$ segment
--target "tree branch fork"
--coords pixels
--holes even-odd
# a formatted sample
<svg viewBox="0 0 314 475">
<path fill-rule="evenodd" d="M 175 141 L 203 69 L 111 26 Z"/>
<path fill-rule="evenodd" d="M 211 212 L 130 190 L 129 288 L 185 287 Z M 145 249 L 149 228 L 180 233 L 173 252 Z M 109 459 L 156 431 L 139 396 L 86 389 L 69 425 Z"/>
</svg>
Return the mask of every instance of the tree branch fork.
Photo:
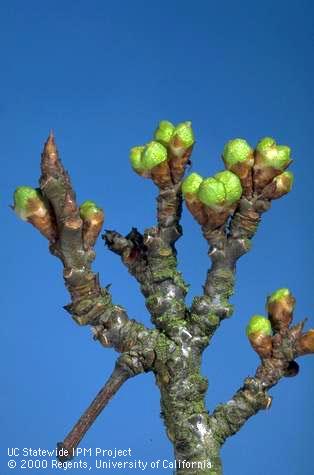
<svg viewBox="0 0 314 475">
<path fill-rule="evenodd" d="M 214 461 L 212 471 L 177 471 L 182 474 L 203 473 L 219 474 L 221 470 L 219 450 L 226 439 L 237 432 L 248 419 L 259 411 L 271 407 L 271 398 L 267 393 L 280 379 L 297 373 L 295 359 L 308 353 L 300 344 L 304 322 L 293 327 L 287 326 L 273 332 L 271 353 L 262 358 L 255 375 L 246 379 L 242 386 L 226 404 L 221 404 L 209 415 L 204 402 L 208 382 L 200 373 L 201 355 L 222 321 L 231 315 L 233 310 L 228 299 L 233 295 L 236 265 L 239 258 L 249 250 L 263 212 L 269 209 L 271 200 L 258 193 L 242 197 L 230 220 L 218 227 L 202 226 L 202 232 L 209 245 L 209 255 L 212 265 L 207 274 L 203 295 L 195 297 L 189 308 L 184 301 L 189 288 L 177 268 L 177 254 L 174 243 L 183 235 L 180 223 L 182 208 L 181 184 L 185 169 L 190 160 L 191 149 L 177 168 L 171 182 L 159 187 L 157 202 L 157 224 L 143 233 L 134 228 L 125 237 L 113 230 L 106 230 L 102 237 L 108 249 L 119 256 L 131 275 L 137 280 L 156 329 L 151 330 L 128 316 L 124 308 L 112 302 L 110 289 L 101 287 L 98 275 L 91 268 L 95 255 L 93 246 L 102 227 L 83 220 L 69 176 L 60 160 L 53 135 L 51 132 L 42 152 L 40 185 L 41 193 L 48 204 L 51 218 L 50 227 L 39 230 L 50 240 L 50 252 L 60 259 L 64 268 L 64 280 L 71 297 L 71 303 L 65 307 L 79 325 L 91 325 L 94 339 L 106 347 L 112 347 L 120 353 L 113 371 L 107 382 L 64 440 L 58 444 L 60 461 L 65 461 L 73 456 L 84 435 L 114 395 L 128 379 L 144 372 L 153 371 L 161 393 L 162 415 L 165 420 L 168 436 L 174 445 L 177 460 L 196 459 L 200 460 L 210 453 Z"/>
</svg>

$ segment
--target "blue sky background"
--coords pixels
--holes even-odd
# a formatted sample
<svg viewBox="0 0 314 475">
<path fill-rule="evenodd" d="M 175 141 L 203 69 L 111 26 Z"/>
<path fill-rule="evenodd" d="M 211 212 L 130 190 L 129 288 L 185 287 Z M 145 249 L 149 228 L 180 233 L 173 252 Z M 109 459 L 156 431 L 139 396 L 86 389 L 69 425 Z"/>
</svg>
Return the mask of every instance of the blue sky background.
<svg viewBox="0 0 314 475">
<path fill-rule="evenodd" d="M 37 185 L 41 148 L 50 128 L 54 128 L 64 165 L 70 171 L 79 200 L 93 199 L 105 208 L 106 226 L 127 233 L 133 225 L 142 230 L 154 223 L 156 189 L 152 183 L 140 178 L 131 171 L 128 161 L 128 148 L 149 140 L 158 121 L 165 118 L 176 122 L 192 119 L 197 141 L 193 157 L 193 170 L 208 176 L 222 169 L 220 155 L 225 142 L 239 135 L 254 145 L 264 135 L 273 135 L 280 143 L 291 145 L 294 159 L 295 186 L 290 195 L 276 202 L 264 217 L 251 252 L 241 259 L 238 268 L 234 316 L 222 326 L 204 356 L 203 372 L 209 379 L 208 406 L 211 411 L 218 402 L 228 400 L 248 374 L 253 374 L 259 361 L 246 340 L 244 329 L 251 314 L 264 312 L 265 295 L 279 287 L 290 286 L 297 299 L 296 319 L 309 317 L 309 326 L 314 327 L 313 296 L 313 82 L 313 1 L 160 1 L 12 1 L 0 2 L 0 32 L 1 222 L 2 305 L 1 346 L 1 475 L 25 472 L 7 469 L 7 447 L 53 448 L 65 435 L 110 374 L 116 355 L 92 341 L 89 329 L 77 327 L 62 308 L 69 300 L 63 285 L 61 264 L 47 252 L 47 242 L 30 226 L 18 220 L 8 207 L 16 185 Z M 309 475 L 313 473 L 314 425 L 314 358 L 303 358 L 299 377 L 283 381 L 272 390 L 274 400 L 272 409 L 256 416 L 223 447 L 224 475 L 260 475 L 266 472 L 289 475 Z M 172 450 L 159 417 L 159 394 L 152 375 L 143 375 L 127 383 L 99 418 L 84 440 L 84 447 L 131 448 L 136 460 L 172 459 Z M 100 241 L 97 246 L 98 255 L 94 268 L 100 271 L 103 285 L 111 283 L 115 301 L 125 306 L 130 314 L 149 325 L 148 316 L 136 284 L 121 265 L 118 257 L 109 253 Z M 200 293 L 208 265 L 207 250 L 197 225 L 185 209 L 183 217 L 184 236 L 178 244 L 180 267 L 191 286 L 190 296 Z M 171 473 L 171 469 L 146 471 L 150 473 Z M 84 470 L 71 470 L 80 475 Z"/>
</svg>

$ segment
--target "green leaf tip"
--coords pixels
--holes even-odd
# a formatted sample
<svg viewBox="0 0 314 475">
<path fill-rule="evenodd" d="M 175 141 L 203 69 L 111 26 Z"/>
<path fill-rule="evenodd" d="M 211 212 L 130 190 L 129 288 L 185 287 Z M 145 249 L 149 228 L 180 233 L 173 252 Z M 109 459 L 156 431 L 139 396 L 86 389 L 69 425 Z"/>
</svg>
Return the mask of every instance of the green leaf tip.
<svg viewBox="0 0 314 475">
<path fill-rule="evenodd" d="M 79 209 L 80 215 L 80 217 L 84 220 L 89 219 L 99 212 L 104 212 L 101 208 L 96 205 L 96 203 L 90 200 L 86 200 L 86 201 L 82 203 Z"/>
<path fill-rule="evenodd" d="M 169 121 L 165 120 L 161 120 L 163 121 L 160 121 L 156 130 L 155 129 L 154 138 L 155 140 L 163 144 L 163 145 L 167 145 L 170 141 L 173 135 L 174 129 L 175 131 L 175 126 Z"/>
<path fill-rule="evenodd" d="M 198 197 L 200 201 L 204 204 L 209 207 L 214 207 L 223 205 L 225 201 L 226 197 L 226 192 L 224 184 L 220 181 L 219 181 L 212 177 L 210 177 L 203 180 L 199 187 L 198 193 Z"/>
<path fill-rule="evenodd" d="M 136 146 L 132 148 L 131 148 L 129 157 L 132 167 L 137 171 L 139 171 L 143 170 L 142 158 L 142 154 L 145 148 L 145 146 Z"/>
<path fill-rule="evenodd" d="M 214 174 L 214 178 L 224 184 L 226 195 L 226 202 L 229 204 L 233 204 L 241 198 L 242 193 L 242 189 L 241 182 L 237 175 L 227 170 Z"/>
<path fill-rule="evenodd" d="M 173 137 L 179 139 L 182 145 L 186 148 L 187 148 L 193 145 L 195 141 L 194 135 L 192 127 L 192 123 L 189 121 L 184 121 L 186 122 L 179 123 L 175 128 L 173 132 Z"/>
<path fill-rule="evenodd" d="M 241 138 L 237 138 L 228 141 L 225 146 L 223 152 L 223 159 L 227 168 L 229 168 L 236 164 L 240 162 L 244 162 L 250 159 L 253 154 L 253 150 L 246 140 Z"/>
<path fill-rule="evenodd" d="M 266 336 L 270 336 L 272 333 L 272 329 L 270 321 L 266 317 L 259 315 L 256 315 L 252 316 L 246 328 L 246 334 L 248 337 L 253 334 L 261 334 Z"/>
<path fill-rule="evenodd" d="M 43 199 L 40 190 L 27 186 L 20 186 L 15 190 L 14 195 L 14 208 L 15 212 L 19 215 L 19 217 L 25 220 L 33 211 L 32 204 L 35 200 L 39 203 L 43 203 Z"/>
<path fill-rule="evenodd" d="M 203 179 L 200 175 L 196 173 L 191 174 L 185 178 L 182 184 L 182 192 L 184 197 L 187 193 L 192 194 L 197 194 L 198 191 L 201 183 L 202 183 Z"/>
<path fill-rule="evenodd" d="M 161 163 L 167 160 L 167 150 L 164 145 L 156 141 L 150 141 L 145 147 L 141 157 L 142 161 L 142 165 L 144 170 L 150 170 Z"/>
<path fill-rule="evenodd" d="M 265 137 L 259 141 L 256 147 L 257 152 L 262 156 L 263 162 L 266 166 L 272 167 L 278 170 L 284 170 L 291 162 L 291 150 L 289 146 L 283 145 L 277 145 L 274 139 L 270 137 Z"/>
<path fill-rule="evenodd" d="M 271 294 L 269 295 L 268 299 L 268 303 L 272 303 L 276 301 L 282 300 L 284 298 L 288 297 L 292 295 L 289 289 L 287 288 L 279 288 Z"/>
</svg>

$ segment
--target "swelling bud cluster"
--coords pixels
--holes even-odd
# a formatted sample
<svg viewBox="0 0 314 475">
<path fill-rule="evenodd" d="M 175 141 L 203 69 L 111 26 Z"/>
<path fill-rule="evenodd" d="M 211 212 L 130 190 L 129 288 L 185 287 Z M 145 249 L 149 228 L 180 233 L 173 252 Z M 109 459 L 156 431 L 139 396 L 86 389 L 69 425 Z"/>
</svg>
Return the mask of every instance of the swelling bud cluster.
<svg viewBox="0 0 314 475">
<path fill-rule="evenodd" d="M 264 198 L 275 199 L 279 198 L 290 191 L 293 183 L 293 176 L 291 172 L 283 172 L 291 164 L 291 151 L 290 147 L 283 145 L 277 145 L 274 139 L 270 137 L 265 137 L 258 142 L 255 151 L 244 139 L 238 138 L 231 140 L 225 145 L 222 156 L 226 168 L 232 171 L 238 175 L 241 181 L 245 195 L 250 197 L 254 193 L 262 193 Z"/>
<path fill-rule="evenodd" d="M 187 121 L 181 123 L 176 126 L 169 121 L 163 120 L 158 125 L 154 133 L 153 140 L 144 145 L 133 147 L 130 151 L 130 161 L 133 169 L 140 175 L 147 178 L 151 178 L 159 188 L 164 189 L 169 187 L 179 182 L 183 176 L 195 141 L 191 122 Z"/>
<path fill-rule="evenodd" d="M 233 213 L 236 205 L 240 199 L 242 194 L 242 189 L 241 182 L 237 175 L 227 170 L 225 170 L 211 177 L 203 179 L 199 174 L 193 173 L 186 178 L 182 184 L 182 192 L 186 202 L 187 206 L 195 218 L 201 225 L 210 227 L 214 229 L 223 224 L 227 219 L 229 215 Z"/>
</svg>

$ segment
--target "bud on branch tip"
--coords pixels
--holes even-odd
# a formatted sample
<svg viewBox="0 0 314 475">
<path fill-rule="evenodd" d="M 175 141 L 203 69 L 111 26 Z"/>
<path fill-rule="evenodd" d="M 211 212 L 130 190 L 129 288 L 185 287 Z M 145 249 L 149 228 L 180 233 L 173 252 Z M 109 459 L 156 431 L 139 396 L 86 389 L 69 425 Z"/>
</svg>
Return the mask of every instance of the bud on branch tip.
<svg viewBox="0 0 314 475">
<path fill-rule="evenodd" d="M 40 214 L 44 214 L 45 208 L 42 196 L 39 190 L 28 186 L 20 186 L 15 190 L 14 195 L 14 210 L 21 219 L 26 220 L 31 215 L 35 212 Z"/>
<path fill-rule="evenodd" d="M 148 171 L 166 160 L 167 160 L 167 151 L 165 147 L 160 143 L 156 141 L 152 141 L 144 146 L 137 146 L 132 148 L 130 152 L 130 158 L 131 164 L 135 171 L 140 172 L 138 173 Z"/>
<path fill-rule="evenodd" d="M 223 153 L 223 159 L 227 168 L 230 169 L 235 165 L 241 162 L 246 162 L 252 166 L 253 164 L 253 151 L 249 144 L 248 144 L 246 140 L 239 138 L 237 138 L 232 140 L 228 141 L 224 148 Z"/>
<path fill-rule="evenodd" d="M 216 174 L 215 176 L 204 179 L 200 185 L 198 192 L 198 197 L 202 203 L 211 208 L 216 209 L 220 209 L 236 202 L 240 199 L 242 192 L 241 182 L 235 174 L 229 171 L 224 171 Z"/>
<path fill-rule="evenodd" d="M 175 142 L 179 142 L 178 145 L 180 145 L 184 147 L 184 148 L 188 148 L 192 146 L 195 142 L 194 135 L 192 127 L 192 123 L 190 121 L 186 121 L 181 123 L 176 126 L 173 132 L 173 138 L 172 142 L 174 143 L 174 146 L 176 146 Z"/>
<path fill-rule="evenodd" d="M 226 197 L 226 204 L 232 204 L 236 202 L 240 199 L 242 194 L 242 190 L 241 183 L 237 175 L 227 170 L 217 173 L 214 178 L 224 184 L 225 189 Z"/>
<path fill-rule="evenodd" d="M 143 151 L 142 156 L 142 164 L 145 170 L 150 170 L 161 163 L 167 160 L 167 150 L 163 145 L 156 141 L 150 141 L 146 146 Z"/>
<path fill-rule="evenodd" d="M 254 315 L 251 319 L 246 329 L 246 333 L 254 350 L 258 353 L 261 358 L 269 358 L 272 353 L 272 336 L 271 338 L 272 330 L 271 325 L 269 320 L 263 316 L 259 315 Z"/>
<path fill-rule="evenodd" d="M 271 294 L 267 299 L 267 305 L 266 305 L 270 321 L 274 330 L 279 332 L 283 331 L 288 328 L 292 320 L 293 316 L 293 312 L 295 305 L 295 300 L 293 296 L 288 288 L 280 288 Z"/>
<path fill-rule="evenodd" d="M 79 209 L 80 213 L 80 217 L 84 220 L 90 220 L 94 218 L 96 214 L 101 213 L 103 214 L 103 210 L 99 207 L 96 204 L 96 203 L 90 200 L 87 200 L 81 205 Z"/>
<path fill-rule="evenodd" d="M 20 218 L 29 222 L 35 227 L 47 238 L 51 241 L 54 241 L 56 236 L 56 230 L 53 216 L 49 204 L 42 195 L 40 190 L 27 186 L 19 186 L 14 193 L 14 210 Z"/>
<path fill-rule="evenodd" d="M 260 315 L 256 315 L 252 316 L 246 329 L 246 333 L 249 338 L 251 334 L 257 333 L 262 334 L 266 336 L 267 336 L 271 335 L 272 331 L 271 325 L 269 320 L 265 317 Z"/>
<path fill-rule="evenodd" d="M 277 145 L 274 139 L 270 137 L 265 137 L 258 142 L 256 149 L 260 156 L 262 161 L 265 165 L 270 166 L 277 169 L 282 171 L 292 162 L 290 157 L 291 151 L 290 147 L 283 145 Z"/>
<path fill-rule="evenodd" d="M 264 189 L 266 185 L 270 184 L 274 178 L 286 169 L 292 161 L 291 158 L 291 151 L 290 147 L 283 145 L 277 145 L 275 141 L 272 137 L 265 137 L 259 141 L 256 147 L 254 169 L 254 189 L 259 192 Z M 292 185 L 291 176 L 285 176 L 282 184 L 276 182 L 272 183 L 274 191 L 274 196 L 269 196 L 270 199 L 279 197 L 288 192 Z M 282 193 L 275 190 L 279 187 L 283 187 L 288 190 Z M 270 190 L 264 190 L 269 194 Z"/>
<path fill-rule="evenodd" d="M 182 190 L 183 196 L 186 196 L 187 194 L 196 195 L 198 192 L 201 182 L 202 183 L 203 179 L 200 175 L 196 173 L 193 173 L 188 176 L 185 179 L 182 183 Z"/>
<path fill-rule="evenodd" d="M 102 209 L 96 205 L 93 201 L 87 200 L 79 207 L 80 216 L 83 221 L 83 233 L 84 247 L 87 249 L 94 245 L 101 230 L 104 220 L 104 214 Z"/>
<path fill-rule="evenodd" d="M 166 146 L 168 145 L 173 135 L 174 129 L 175 131 L 175 126 L 170 122 L 165 120 L 161 120 L 163 121 L 160 121 L 158 126 L 154 134 L 154 139 L 162 144 Z"/>
</svg>

